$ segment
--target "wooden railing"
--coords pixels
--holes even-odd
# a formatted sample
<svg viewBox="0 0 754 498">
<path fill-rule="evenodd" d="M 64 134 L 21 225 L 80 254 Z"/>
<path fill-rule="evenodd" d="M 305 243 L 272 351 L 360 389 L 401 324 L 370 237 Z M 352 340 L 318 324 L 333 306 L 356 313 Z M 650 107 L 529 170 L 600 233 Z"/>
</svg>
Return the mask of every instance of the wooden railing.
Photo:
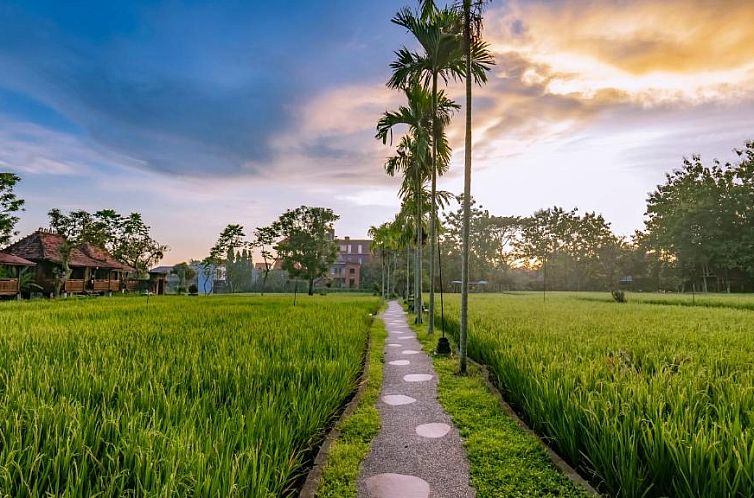
<svg viewBox="0 0 754 498">
<path fill-rule="evenodd" d="M 87 281 L 78 279 L 69 279 L 65 284 L 65 292 L 70 293 L 78 293 L 93 292 L 97 293 L 106 292 L 116 292 L 120 290 L 120 282 L 117 280 L 94 280 L 93 287 L 89 286 Z"/>
<path fill-rule="evenodd" d="M 0 282 L 0 295 L 16 295 L 18 292 L 18 279 L 2 279 Z"/>
</svg>

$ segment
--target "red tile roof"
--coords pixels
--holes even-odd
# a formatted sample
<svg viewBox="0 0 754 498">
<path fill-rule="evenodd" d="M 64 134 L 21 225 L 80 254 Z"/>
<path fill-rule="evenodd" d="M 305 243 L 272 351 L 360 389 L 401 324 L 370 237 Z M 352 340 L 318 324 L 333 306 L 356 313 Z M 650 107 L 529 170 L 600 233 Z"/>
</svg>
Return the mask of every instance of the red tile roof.
<svg viewBox="0 0 754 498">
<path fill-rule="evenodd" d="M 34 266 L 37 265 L 33 262 L 25 259 L 8 253 L 0 252 L 0 265 L 11 266 Z"/>
<path fill-rule="evenodd" d="M 62 260 L 60 249 L 65 240 L 62 236 L 55 233 L 39 230 L 3 250 L 5 253 L 36 262 L 47 261 L 60 264 Z M 105 250 L 88 243 L 85 243 L 71 251 L 69 266 L 75 267 L 104 268 L 128 272 L 135 272 L 135 269 L 116 260 Z"/>
</svg>

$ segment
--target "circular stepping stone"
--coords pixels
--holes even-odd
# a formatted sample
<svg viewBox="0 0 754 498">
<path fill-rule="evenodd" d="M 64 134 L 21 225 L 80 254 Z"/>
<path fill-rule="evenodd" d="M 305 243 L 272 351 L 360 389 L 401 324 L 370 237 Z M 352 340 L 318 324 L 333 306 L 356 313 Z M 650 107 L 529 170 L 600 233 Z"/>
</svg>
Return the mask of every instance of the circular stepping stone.
<svg viewBox="0 0 754 498">
<path fill-rule="evenodd" d="M 429 374 L 408 374 L 403 377 L 403 380 L 407 382 L 423 382 L 431 380 L 433 376 Z"/>
<path fill-rule="evenodd" d="M 401 345 L 402 344 L 392 343 L 388 343 L 387 346 L 390 347 L 400 347 Z"/>
<path fill-rule="evenodd" d="M 446 424 L 442 423 L 429 423 L 427 424 L 422 424 L 416 427 L 415 431 L 419 436 L 427 438 L 439 438 L 443 437 L 448 434 L 450 430 L 450 426 Z"/>
<path fill-rule="evenodd" d="M 417 400 L 409 396 L 403 395 L 397 394 L 399 395 L 386 395 L 382 397 L 383 402 L 389 405 L 393 406 L 397 406 L 409 404 L 413 403 Z"/>
<path fill-rule="evenodd" d="M 430 488 L 428 483 L 420 478 L 413 476 L 389 473 L 384 473 L 369 477 L 366 481 L 367 491 L 369 498 L 429 498 Z"/>
<path fill-rule="evenodd" d="M 409 365 L 410 363 L 410 361 L 406 360 L 396 360 L 394 361 L 390 361 L 389 364 L 391 365 L 402 366 Z"/>
<path fill-rule="evenodd" d="M 402 354 L 407 355 L 413 355 L 418 354 L 421 352 L 414 350 L 406 350 L 402 351 Z"/>
</svg>

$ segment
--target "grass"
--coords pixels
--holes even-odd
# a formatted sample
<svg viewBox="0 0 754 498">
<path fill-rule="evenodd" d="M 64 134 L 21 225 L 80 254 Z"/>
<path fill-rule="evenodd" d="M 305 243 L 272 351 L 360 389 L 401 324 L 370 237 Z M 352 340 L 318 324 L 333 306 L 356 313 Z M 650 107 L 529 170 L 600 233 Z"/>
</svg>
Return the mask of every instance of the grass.
<svg viewBox="0 0 754 498">
<path fill-rule="evenodd" d="M 383 321 L 375 320 L 372 329 L 370 350 L 368 365 L 367 383 L 355 411 L 341 422 L 339 438 L 332 444 L 324 470 L 321 484 L 315 496 L 325 498 L 349 498 L 357 496 L 357 483 L 361 464 L 368 454 L 371 442 L 378 433 L 381 426 L 379 413 L 376 407 L 382 385 L 384 358 L 384 345 L 387 334 Z"/>
<path fill-rule="evenodd" d="M 694 294 L 688 293 L 683 294 L 673 293 L 648 293 L 626 292 L 629 302 L 645 304 L 668 305 L 742 309 L 754 311 L 754 295 L 748 294 L 698 293 Z M 581 299 L 602 302 L 612 302 L 612 297 L 606 292 L 601 293 L 569 293 Z"/>
<path fill-rule="evenodd" d="M 178 297 L 142 299 L 96 299 L 57 302 L 3 303 L 0 312 L 0 496 L 236 496 L 267 497 L 292 495 L 325 431 L 355 387 L 377 299 L 345 296 L 301 297 L 294 308 L 290 296 L 260 297 Z"/>
<path fill-rule="evenodd" d="M 552 464 L 547 453 L 536 437 L 522 430 L 516 422 L 504 412 L 498 400 L 488 389 L 481 370 L 471 364 L 467 376 L 457 375 L 458 361 L 456 357 L 433 356 L 433 363 L 439 379 L 438 395 L 440 403 L 451 418 L 461 434 L 470 466 L 471 485 L 476 489 L 478 498 L 507 497 L 582 497 L 587 495 L 556 468 Z M 426 332 L 426 326 L 413 326 L 425 350 L 432 355 L 439 333 L 429 336 Z"/>
<path fill-rule="evenodd" d="M 579 294 L 552 294 L 544 304 L 540 295 L 473 295 L 470 301 L 469 354 L 489 367 L 508 400 L 536 431 L 547 437 L 559 453 L 609 495 L 624 497 L 754 497 L 754 314 L 745 309 L 736 309 L 744 298 L 732 296 L 728 307 L 720 296 L 718 307 L 652 305 L 635 298 L 627 304 L 583 300 Z M 457 335 L 459 300 L 454 296 L 446 300 L 446 319 L 452 335 Z"/>
</svg>

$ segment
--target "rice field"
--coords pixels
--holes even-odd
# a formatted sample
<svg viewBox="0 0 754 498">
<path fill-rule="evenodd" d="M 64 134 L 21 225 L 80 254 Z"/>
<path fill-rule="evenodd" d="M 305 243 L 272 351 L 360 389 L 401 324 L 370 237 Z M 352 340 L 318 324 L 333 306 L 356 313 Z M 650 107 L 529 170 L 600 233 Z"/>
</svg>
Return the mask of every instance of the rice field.
<svg viewBox="0 0 754 498">
<path fill-rule="evenodd" d="M 361 367 L 371 319 L 379 304 L 376 298 L 348 296 L 305 297 L 292 307 L 292 297 L 194 297 L 177 297 L 108 299 L 0 304 L 0 496 L 159 496 L 274 497 L 291 495 L 326 428 L 352 391 Z"/>
<path fill-rule="evenodd" d="M 670 306 L 689 296 L 631 295 L 629 304 L 612 303 L 609 295 L 553 294 L 544 303 L 541 295 L 471 295 L 470 303 L 469 355 L 490 366 L 506 397 L 537 432 L 545 436 L 560 453 L 611 497 L 754 497 L 754 312 L 748 309 L 751 297 L 711 297 L 712 306 Z M 445 314 L 451 334 L 457 333 L 458 299 L 452 296 L 446 300 Z M 665 304 L 649 304 L 658 300 Z"/>
</svg>

